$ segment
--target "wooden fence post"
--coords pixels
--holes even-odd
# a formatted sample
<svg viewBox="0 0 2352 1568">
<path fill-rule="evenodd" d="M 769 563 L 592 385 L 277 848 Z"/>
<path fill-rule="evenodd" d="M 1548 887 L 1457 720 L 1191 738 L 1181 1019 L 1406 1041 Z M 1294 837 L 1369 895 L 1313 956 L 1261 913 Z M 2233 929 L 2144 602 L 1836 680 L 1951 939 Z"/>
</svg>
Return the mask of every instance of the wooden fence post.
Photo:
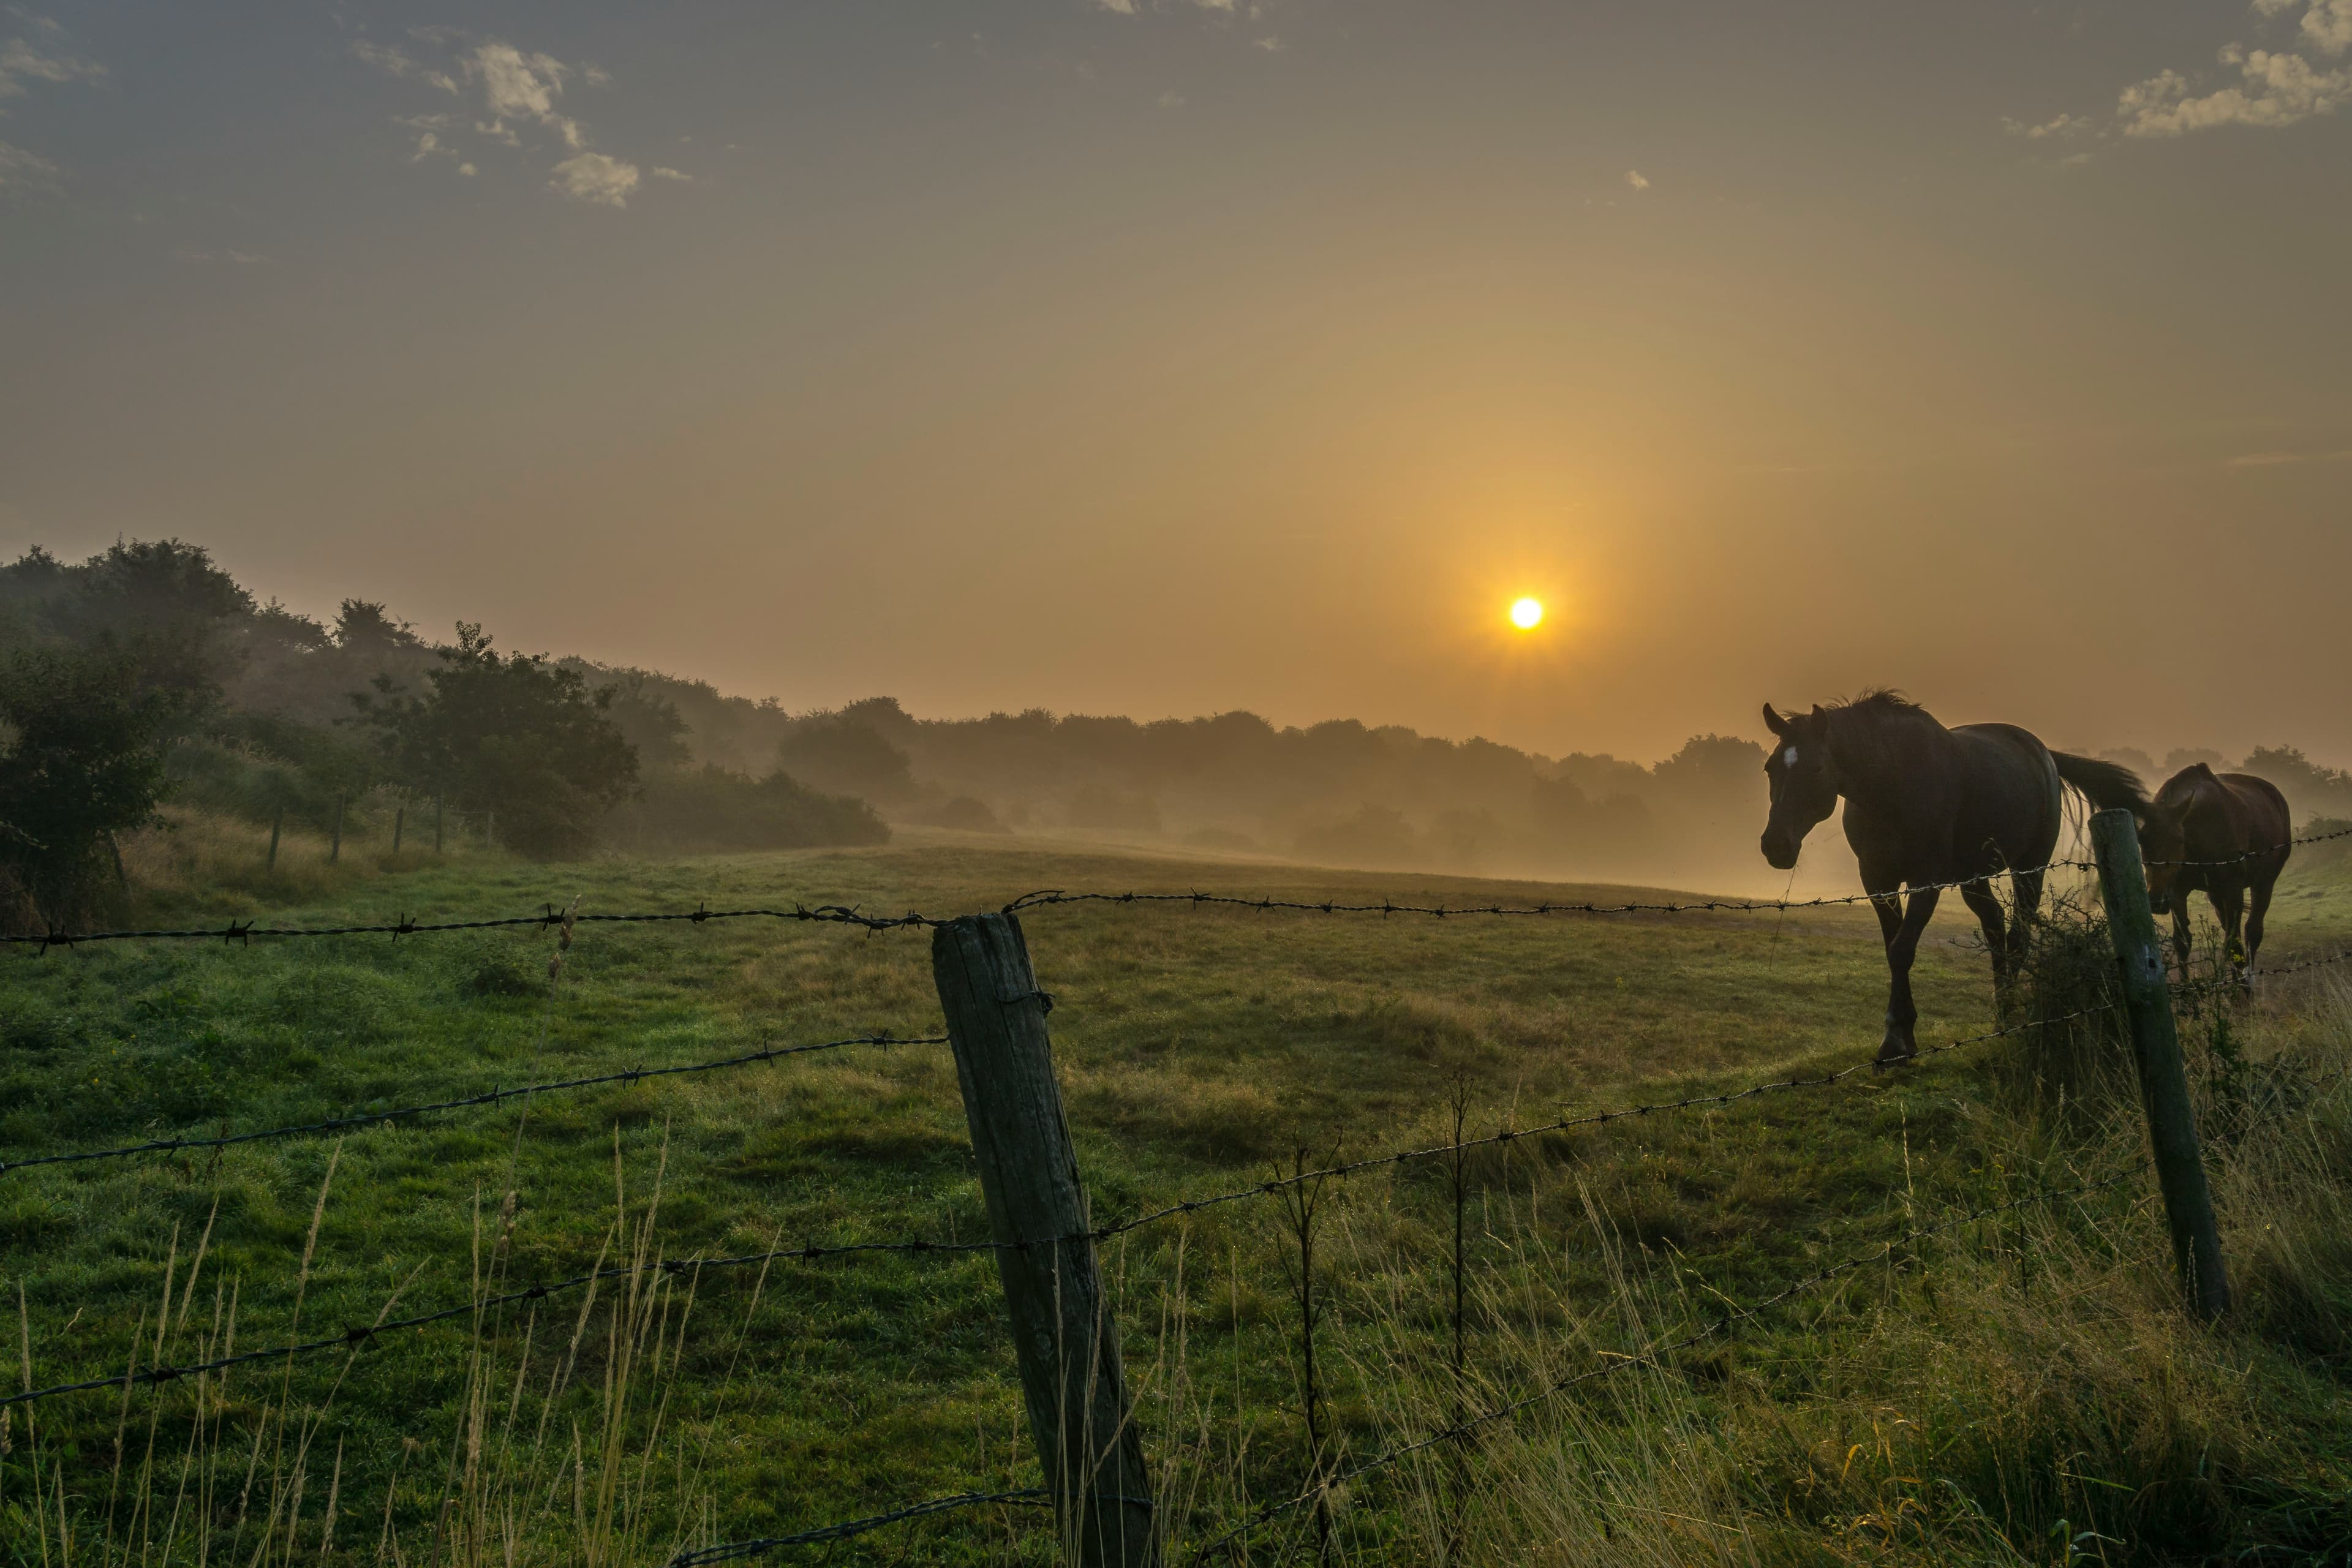
<svg viewBox="0 0 2352 1568">
<path fill-rule="evenodd" d="M 330 864 L 339 863 L 345 807 L 345 796 L 339 793 L 331 847 Z"/>
<path fill-rule="evenodd" d="M 396 808 L 394 827 L 392 838 L 391 852 L 396 856 L 400 850 L 404 825 L 404 803 L 401 803 Z"/>
<path fill-rule="evenodd" d="M 1051 1001 L 1038 987 L 1016 917 L 982 913 L 954 920 L 935 929 L 932 952 L 934 976 L 950 1038 L 1015 1344 L 1030 1424 L 1059 1521 L 1064 1559 L 1092 1568 L 1156 1568 L 1160 1559 L 1150 1480 L 1124 1379 L 1118 1332 L 1098 1272 L 1086 1197 L 1055 1074 L 1045 1018 Z"/>
<path fill-rule="evenodd" d="M 434 850 L 436 855 L 443 853 L 444 844 L 444 797 L 437 792 L 435 798 L 434 834 Z"/>
<path fill-rule="evenodd" d="M 278 853 L 284 816 L 284 809 L 282 805 L 278 807 L 274 817 L 266 862 L 265 871 L 273 871 Z"/>
<path fill-rule="evenodd" d="M 2172 1009 L 2166 962 L 2149 906 L 2134 814 L 2118 808 L 2093 815 L 2091 829 L 2105 908 L 2116 957 L 2141 1094 L 2148 1121 L 2153 1157 L 2168 1221 L 2182 1289 L 2195 1310 L 2207 1319 L 2219 1318 L 2230 1306 L 2230 1294 Z"/>
</svg>

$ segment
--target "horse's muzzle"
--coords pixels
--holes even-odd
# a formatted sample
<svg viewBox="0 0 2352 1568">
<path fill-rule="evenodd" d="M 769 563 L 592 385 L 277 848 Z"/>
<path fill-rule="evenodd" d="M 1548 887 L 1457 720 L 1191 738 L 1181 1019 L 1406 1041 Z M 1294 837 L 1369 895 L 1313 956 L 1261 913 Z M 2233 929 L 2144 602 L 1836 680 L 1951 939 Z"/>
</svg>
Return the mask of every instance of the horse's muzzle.
<svg viewBox="0 0 2352 1568">
<path fill-rule="evenodd" d="M 1777 870 L 1791 870 L 1798 863 L 1800 845 L 1790 835 L 1768 829 L 1760 837 L 1761 851 L 1769 865 Z"/>
</svg>

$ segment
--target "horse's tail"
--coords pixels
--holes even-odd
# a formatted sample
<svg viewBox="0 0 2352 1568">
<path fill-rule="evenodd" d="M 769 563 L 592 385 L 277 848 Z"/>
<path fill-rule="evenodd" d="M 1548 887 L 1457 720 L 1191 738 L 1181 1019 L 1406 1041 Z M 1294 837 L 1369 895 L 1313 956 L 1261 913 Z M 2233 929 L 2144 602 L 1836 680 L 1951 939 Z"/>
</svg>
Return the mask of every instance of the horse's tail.
<svg viewBox="0 0 2352 1568">
<path fill-rule="evenodd" d="M 2120 764 L 2053 750 L 2051 754 L 2062 782 L 2080 791 L 2096 810 L 2128 809 L 2136 818 L 2145 818 L 2150 805 L 2144 783 L 2135 772 Z"/>
</svg>

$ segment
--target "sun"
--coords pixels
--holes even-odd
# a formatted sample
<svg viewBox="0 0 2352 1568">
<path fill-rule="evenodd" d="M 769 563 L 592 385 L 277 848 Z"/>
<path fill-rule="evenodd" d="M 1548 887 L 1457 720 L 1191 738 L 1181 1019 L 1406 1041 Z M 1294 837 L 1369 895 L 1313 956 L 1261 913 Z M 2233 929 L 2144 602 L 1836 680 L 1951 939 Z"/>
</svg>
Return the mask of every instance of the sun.
<svg viewBox="0 0 2352 1568">
<path fill-rule="evenodd" d="M 1523 630 L 1531 630 L 1542 623 L 1546 609 L 1540 601 L 1532 597 L 1522 597 L 1509 606 L 1508 616 L 1513 625 Z"/>
</svg>

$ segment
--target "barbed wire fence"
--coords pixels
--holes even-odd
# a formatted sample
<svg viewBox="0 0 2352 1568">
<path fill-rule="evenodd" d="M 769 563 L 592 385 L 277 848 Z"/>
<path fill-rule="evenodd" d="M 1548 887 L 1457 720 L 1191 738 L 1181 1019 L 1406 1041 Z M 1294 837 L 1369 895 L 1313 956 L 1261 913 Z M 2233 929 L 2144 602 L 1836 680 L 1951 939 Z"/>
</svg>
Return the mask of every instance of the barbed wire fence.
<svg viewBox="0 0 2352 1568">
<path fill-rule="evenodd" d="M 1066 1128 L 1044 1023 L 1056 998 L 1036 983 L 1016 917 L 1024 911 L 1085 904 L 1435 918 L 1776 912 L 1870 902 L 1885 893 L 1806 900 L 1454 905 L 1285 900 L 1203 893 L 1050 890 L 1028 894 L 987 916 L 873 915 L 849 904 L 599 914 L 548 906 L 542 915 L 290 928 L 233 922 L 221 929 L 100 931 L 5 939 L 43 952 L 108 942 L 390 937 L 522 927 L 572 926 L 764 920 L 830 925 L 867 932 L 929 929 L 948 1029 L 908 1037 L 882 1032 L 762 1047 L 714 1059 L 548 1080 L 264 1129 L 44 1153 L 0 1163 L 0 1180 L 25 1171 L 354 1131 L 547 1095 L 730 1069 L 855 1047 L 952 1047 L 976 1143 L 984 1131 L 974 1084 L 1022 1079 L 1037 1100 L 1038 1122 Z M 1858 1079 L 1883 1065 L 1872 1059 L 1822 1074 L 1777 1078 L 1722 1091 L 1577 1111 L 1538 1124 L 1391 1150 L 1294 1170 L 1238 1189 L 1162 1202 L 1099 1224 L 1035 1224 L 1051 1203 L 983 1187 L 995 1235 L 984 1241 L 910 1238 L 803 1244 L 730 1256 L 661 1259 L 658 1270 L 677 1275 L 876 1254 L 947 1257 L 992 1252 L 1005 1273 L 1017 1331 L 1069 1358 L 1072 1324 L 1060 1319 L 1023 1323 L 1012 1271 L 1042 1261 L 1059 1292 L 1078 1286 L 1099 1295 L 1093 1254 L 1103 1243 L 1213 1208 L 1316 1188 L 1325 1182 L 1629 1120 L 1726 1107 L 1769 1095 L 1820 1090 Z M 783 1535 L 679 1549 L 671 1564 L 684 1568 L 849 1538 L 893 1524 L 984 1506 L 1047 1506 L 1093 1521 L 1142 1514 L 1140 1530 L 1114 1531 L 1118 1562 L 1153 1562 L 1165 1531 L 1138 1472 L 1102 1480 L 1120 1466 L 1108 1449 L 1064 1451 L 1063 1436 L 1095 1415 L 1067 1405 L 1068 1388 L 1041 1390 L 1029 1375 L 1033 1436 L 1048 1475 L 1046 1488 L 950 1494 L 872 1515 Z M 1561 1378 L 1517 1399 L 1389 1447 L 1342 1471 L 1314 1458 L 1311 1487 L 1258 1509 L 1192 1551 L 1192 1563 L 1346 1485 L 1603 1376 L 1663 1360 L 1732 1331 L 1801 1294 L 1934 1236 L 2004 1212 L 2077 1199 L 2121 1186 L 2158 1164 L 2168 1209 L 2177 1203 L 2159 1134 L 2158 1157 L 2110 1180 L 2037 1191 L 1921 1226 L 1676 1336 Z M 372 1321 L 308 1339 L 178 1364 L 127 1365 L 113 1374 L 32 1387 L 29 1340 L 24 1389 L 0 1397 L 0 1409 L 108 1389 L 128 1393 L 248 1364 L 355 1349 L 405 1332 L 630 1276 L 632 1268 L 614 1265 L 394 1319 L 390 1304 Z M 2118 936 L 2127 993 L 2088 1006 L 1928 1046 L 1907 1064 L 2117 1011 L 2130 1013 L 2137 1038 L 2147 1006 L 2129 986 L 2131 959 Z M 993 967 L 956 985 L 942 953 L 976 935 L 998 945 Z M 1134 1436 L 1112 1328 L 1107 1389 L 1123 1441 Z M 1079 1216 L 1088 1208 L 1066 1151 L 1024 1149 L 1014 1156 L 1045 1171 L 1066 1164 Z M 2102 861 L 2058 860 L 2037 870 L 2098 869 L 2112 897 L 2117 871 L 2140 874 L 2135 848 L 2128 868 Z M 2284 974 L 2352 960 L 2352 950 L 2264 968 L 2259 974 Z M 2195 1270 L 2176 1215 L 2176 1246 L 2193 1291 Z M 2285 846 L 2219 861 L 2173 864 L 2230 865 Z M 1100 1368 L 1104 1351 L 1089 1344 L 1082 1359 Z M 2307 844 L 2352 835 L 2348 829 L 2294 841 Z M 2141 886 L 2138 918 L 2154 935 Z M 1983 883 L 1999 872 L 1935 887 Z M 2158 995 L 2168 995 L 2158 961 Z"/>
</svg>

